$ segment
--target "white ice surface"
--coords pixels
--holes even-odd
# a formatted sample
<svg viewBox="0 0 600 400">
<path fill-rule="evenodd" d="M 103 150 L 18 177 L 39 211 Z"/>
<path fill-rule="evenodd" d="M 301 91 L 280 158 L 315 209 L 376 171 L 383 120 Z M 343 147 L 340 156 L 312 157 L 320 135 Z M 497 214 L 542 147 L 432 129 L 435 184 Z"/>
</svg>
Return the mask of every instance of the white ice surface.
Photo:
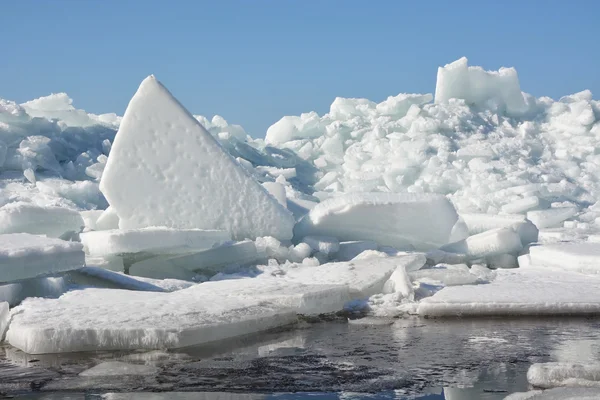
<svg viewBox="0 0 600 400">
<path fill-rule="evenodd" d="M 94 231 L 83 233 L 79 236 L 87 254 L 94 257 L 120 254 L 144 252 L 159 254 L 174 252 L 178 253 L 202 250 L 210 248 L 214 245 L 230 240 L 229 234 L 224 231 L 193 229 L 182 230 L 162 227 L 140 228 L 142 229 Z"/>
<path fill-rule="evenodd" d="M 399 266 L 413 265 L 423 259 L 421 254 L 394 257 L 380 258 L 379 257 L 347 262 L 330 263 L 315 267 L 300 267 L 287 269 L 283 278 L 289 281 L 310 284 L 347 285 L 350 291 L 350 296 L 354 299 L 366 298 L 375 294 L 381 293 L 385 284 L 393 273 Z"/>
<path fill-rule="evenodd" d="M 109 206 L 108 208 L 104 210 L 102 214 L 97 218 L 95 225 L 95 230 L 111 230 L 119 228 L 119 217 L 115 209 Z"/>
<path fill-rule="evenodd" d="M 432 296 L 421 301 L 418 308 L 418 314 L 426 316 L 454 317 L 459 316 L 487 316 L 584 315 L 600 313 L 600 277 L 543 268 L 531 267 L 524 269 L 497 270 L 495 280 L 488 284 L 447 287 Z"/>
<path fill-rule="evenodd" d="M 536 363 L 531 366 L 527 373 L 527 379 L 530 384 L 535 387 L 544 389 L 567 386 L 576 387 L 600 387 L 600 364 L 572 363 L 551 362 L 549 363 Z"/>
<path fill-rule="evenodd" d="M 261 184 L 282 206 L 287 208 L 287 203 L 285 187 L 281 184 L 276 182 L 265 182 Z"/>
<path fill-rule="evenodd" d="M 207 293 L 200 284 L 186 289 L 170 293 L 143 292 L 111 289 L 87 289 L 68 292 L 58 299 L 29 298 L 11 312 L 12 320 L 6 337 L 10 344 L 30 354 L 88 351 L 146 349 L 163 349 L 185 347 L 253 333 L 296 322 L 296 313 L 272 303 L 244 298 L 226 297 Z"/>
<path fill-rule="evenodd" d="M 58 237 L 66 232 L 71 231 L 79 232 L 84 225 L 83 220 L 79 212 L 65 208 L 59 207 L 44 207 L 29 203 L 19 202 L 10 203 L 0 208 L 0 234 L 13 233 L 29 233 L 33 234 L 46 235 L 50 237 Z"/>
<path fill-rule="evenodd" d="M 531 247 L 529 257 L 531 265 L 543 267 L 550 267 L 579 272 L 596 274 L 600 273 L 600 243 L 557 243 L 555 244 L 548 244 Z"/>
<path fill-rule="evenodd" d="M 357 256 L 364 251 L 369 250 L 378 250 L 378 243 L 371 241 L 347 241 L 339 244 L 339 248 L 338 252 L 334 254 L 335 259 L 342 261 L 347 261 L 351 260 Z"/>
<path fill-rule="evenodd" d="M 468 213 L 461 213 L 460 216 L 467 226 L 469 234 L 473 235 L 494 229 L 509 227 L 517 223 L 526 221 L 526 217 L 523 215 L 496 215 L 490 214 Z"/>
<path fill-rule="evenodd" d="M 566 220 L 576 215 L 579 210 L 575 207 L 559 207 L 555 208 L 551 208 L 546 210 L 541 210 L 529 211 L 527 214 L 527 218 L 540 229 L 549 228 L 559 226 Z"/>
<path fill-rule="evenodd" d="M 111 256 L 100 257 L 96 257 L 86 256 L 85 261 L 86 266 L 96 267 L 116 272 L 124 272 L 125 269 L 123 257 L 115 255 L 109 255 Z"/>
<path fill-rule="evenodd" d="M 81 243 L 67 241 L 22 233 L 0 235 L 0 282 L 8 282 L 67 271 L 84 267 L 85 257 Z"/>
<path fill-rule="evenodd" d="M 333 236 L 342 241 L 369 240 L 385 245 L 401 248 L 411 245 L 418 250 L 436 248 L 442 245 L 465 238 L 451 236 L 453 228 L 457 222 L 458 216 L 452 205 L 445 197 L 431 194 L 353 193 L 333 197 L 315 206 L 294 228 L 294 236 L 299 240 L 306 236 Z"/>
<path fill-rule="evenodd" d="M 301 241 L 309 245 L 312 250 L 316 252 L 320 252 L 328 255 L 339 251 L 339 242 L 336 237 L 318 236 L 306 236 Z"/>
<path fill-rule="evenodd" d="M 213 137 L 171 94 L 153 75 L 144 80 L 128 106 L 113 144 L 99 187 L 120 218 L 119 227 L 125 229 L 155 226 L 165 226 L 182 229 L 192 228 L 226 230 L 236 239 L 252 238 L 269 235 L 282 239 L 291 239 L 294 220 L 293 215 L 280 204 L 242 167 L 235 161 Z"/>
<path fill-rule="evenodd" d="M 138 376 L 149 375 L 155 375 L 160 371 L 157 367 L 149 365 L 131 364 L 119 361 L 109 361 L 98 364 L 93 367 L 83 371 L 78 375 L 83 376 L 115 376 L 134 375 Z"/>
</svg>

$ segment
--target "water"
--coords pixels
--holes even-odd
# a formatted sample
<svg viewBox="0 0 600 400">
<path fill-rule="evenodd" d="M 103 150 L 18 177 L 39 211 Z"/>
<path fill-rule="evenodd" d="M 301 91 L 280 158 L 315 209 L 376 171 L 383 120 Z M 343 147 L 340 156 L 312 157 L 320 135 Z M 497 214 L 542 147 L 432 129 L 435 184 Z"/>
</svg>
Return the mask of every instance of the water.
<svg viewBox="0 0 600 400">
<path fill-rule="evenodd" d="M 565 361 L 600 361 L 600 319 L 465 319 L 455 320 L 410 318 L 391 321 L 367 319 L 352 323 L 336 321 L 303 324 L 294 330 L 270 333 L 250 338 L 176 351 L 78 353 L 57 355 L 31 356 L 9 346 L 0 347 L 0 394 L 31 398 L 65 398 L 67 392 L 74 398 L 93 398 L 95 394 L 110 392 L 170 392 L 166 398 L 177 398 L 174 392 L 214 392 L 210 393 L 183 393 L 181 399 L 286 399 L 299 398 L 330 399 L 334 398 L 429 399 L 503 399 L 507 394 L 530 389 L 526 380 L 527 369 L 534 362 Z M 158 373 L 147 376 L 78 376 L 81 372 L 102 362 L 116 360 L 159 367 Z"/>
</svg>

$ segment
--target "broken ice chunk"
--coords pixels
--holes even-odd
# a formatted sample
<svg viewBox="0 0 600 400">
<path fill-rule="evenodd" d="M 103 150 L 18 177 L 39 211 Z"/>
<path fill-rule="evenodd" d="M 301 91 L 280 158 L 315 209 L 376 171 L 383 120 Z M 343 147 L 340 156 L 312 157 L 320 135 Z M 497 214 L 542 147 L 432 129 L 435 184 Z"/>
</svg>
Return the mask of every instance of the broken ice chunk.
<svg viewBox="0 0 600 400">
<path fill-rule="evenodd" d="M 467 226 L 470 235 L 474 235 L 480 233 L 494 229 L 508 227 L 518 223 L 526 221 L 526 217 L 523 215 L 501 215 L 460 213 L 460 216 L 464 221 Z"/>
<path fill-rule="evenodd" d="M 8 282 L 67 271 L 84 267 L 85 257 L 81 243 L 71 242 L 23 233 L 0 235 L 0 282 Z"/>
<path fill-rule="evenodd" d="M 360 240 L 371 240 L 383 245 L 404 248 L 408 245 L 412 245 L 418 250 L 429 250 L 449 243 L 453 229 L 458 219 L 455 209 L 445 196 L 435 194 L 393 193 L 354 193 L 332 197 L 313 207 L 309 213 L 298 222 L 294 229 L 294 236 L 298 241 L 305 236 L 333 236 L 343 241 Z"/>
<path fill-rule="evenodd" d="M 558 207 L 545 210 L 528 211 L 527 218 L 540 229 L 548 228 L 558 226 L 564 221 L 576 215 L 579 210 L 575 207 Z"/>
<path fill-rule="evenodd" d="M 108 207 L 98 218 L 95 223 L 95 227 L 94 230 L 111 230 L 119 228 L 119 218 L 116 211 L 113 207 Z"/>
<path fill-rule="evenodd" d="M 0 234 L 9 233 L 27 233 L 45 235 L 52 237 L 59 237 L 66 232 L 71 231 L 79 232 L 84 225 L 83 220 L 79 212 L 60 207 L 41 207 L 34 204 L 21 202 L 10 203 L 0 208 Z"/>
<path fill-rule="evenodd" d="M 600 364 L 596 363 L 587 364 L 577 363 L 570 363 L 550 362 L 548 363 L 536 363 L 531 365 L 527 373 L 527 379 L 529 383 L 535 387 L 545 389 L 564 386 L 600 386 Z"/>
<path fill-rule="evenodd" d="M 474 259 L 506 253 L 511 254 L 516 254 L 523 248 L 520 236 L 512 229 L 508 228 L 501 228 L 492 230 L 471 236 L 460 242 L 455 243 L 442 247 L 442 250 L 462 254 L 466 254 L 469 258 Z"/>
<path fill-rule="evenodd" d="M 162 226 L 181 229 L 201 229 L 224 230 L 236 239 L 253 238 L 270 235 L 282 240 L 291 240 L 294 221 L 293 215 L 274 199 L 218 142 L 172 95 L 154 76 L 149 76 L 142 83 L 128 105 L 113 143 L 100 183 L 100 189 L 120 217 L 119 228 L 126 229 Z"/>
<path fill-rule="evenodd" d="M 3 340 L 4 334 L 8 326 L 10 318 L 9 311 L 9 306 L 8 302 L 0 302 L 0 342 Z"/>
<path fill-rule="evenodd" d="M 287 203 L 285 187 L 281 184 L 276 182 L 265 182 L 261 184 L 283 207 L 287 207 Z"/>
<path fill-rule="evenodd" d="M 100 256 L 144 252 L 156 254 L 181 253 L 207 249 L 217 244 L 230 240 L 229 234 L 225 231 L 203 230 L 197 229 L 181 230 L 162 227 L 147 228 L 127 230 L 114 230 L 85 232 L 80 235 L 81 241 L 85 248 L 87 254 L 91 256 Z"/>
</svg>

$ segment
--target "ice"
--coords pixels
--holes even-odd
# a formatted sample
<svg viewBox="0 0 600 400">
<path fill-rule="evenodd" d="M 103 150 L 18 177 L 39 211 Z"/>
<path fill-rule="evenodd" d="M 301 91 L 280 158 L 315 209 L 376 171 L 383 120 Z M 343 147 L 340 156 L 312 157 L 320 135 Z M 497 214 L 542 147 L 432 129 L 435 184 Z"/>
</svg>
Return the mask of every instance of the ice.
<svg viewBox="0 0 600 400">
<path fill-rule="evenodd" d="M 159 373 L 159 368 L 149 365 L 130 364 L 118 361 L 107 361 L 99 364 L 80 373 L 79 376 L 105 376 L 142 375 L 155 375 Z"/>
<path fill-rule="evenodd" d="M 338 252 L 333 255 L 339 261 L 349 261 L 351 260 L 363 252 L 367 250 L 378 250 L 378 243 L 371 241 L 349 241 L 340 243 Z"/>
<path fill-rule="evenodd" d="M 502 107 L 510 115 L 520 115 L 527 111 L 527 105 L 521 92 L 517 73 L 514 68 L 502 68 L 498 71 L 486 71 L 480 67 L 467 67 L 468 58 L 464 57 L 456 61 L 438 69 L 435 97 L 435 103 L 447 102 L 451 99 L 464 99 L 466 103 L 488 108 L 490 103 Z"/>
<path fill-rule="evenodd" d="M 66 352 L 147 349 L 170 349 L 202 344 L 267 330 L 296 322 L 296 313 L 272 303 L 244 298 L 227 297 L 209 294 L 199 284 L 187 289 L 169 293 L 144 292 L 110 289 L 91 289 L 71 291 L 56 299 L 29 298 L 11 311 L 11 324 L 5 338 L 13 346 L 29 354 L 60 353 Z"/>
<path fill-rule="evenodd" d="M 28 203 L 20 202 L 10 203 L 0 208 L 0 234 L 17 233 L 28 233 L 40 235 L 46 235 L 50 237 L 59 237 L 65 233 L 70 231 L 79 232 L 84 225 L 81 215 L 76 211 L 70 210 L 66 208 L 56 207 L 43 207 Z"/>
<path fill-rule="evenodd" d="M 3 340 L 5 331 L 8 327 L 10 319 L 9 307 L 9 303 L 7 302 L 0 302 L 0 342 Z"/>
<path fill-rule="evenodd" d="M 140 392 L 135 392 L 131 393 L 108 393 L 101 397 L 105 400 L 265 400 L 268 395 L 257 394 L 235 393 L 208 392 L 204 393 L 194 392 L 174 392 L 162 393 Z"/>
<path fill-rule="evenodd" d="M 23 233 L 0 235 L 0 282 L 8 282 L 63 272 L 83 267 L 85 260 L 83 248 L 80 243 L 66 241 Z"/>
<path fill-rule="evenodd" d="M 529 383 L 535 387 L 545 389 L 566 386 L 593 387 L 600 387 L 600 364 L 563 363 L 557 362 L 552 362 L 548 363 L 536 363 L 531 366 L 527 373 L 527 379 Z"/>
<path fill-rule="evenodd" d="M 517 232 L 510 228 L 500 228 L 473 235 L 462 241 L 442 247 L 442 250 L 466 255 L 472 259 L 493 256 L 507 253 L 515 255 L 523 249 L 521 238 Z"/>
<path fill-rule="evenodd" d="M 513 316 L 554 315 L 581 315 L 598 314 L 600 310 L 600 300 L 596 294 L 600 288 L 600 277 L 543 268 L 530 267 L 525 269 L 505 269 L 496 271 L 496 279 L 488 284 L 470 286 L 446 287 L 432 296 L 421 301 L 418 308 L 418 313 L 423 316 L 446 317 L 469 316 Z"/>
<path fill-rule="evenodd" d="M 99 218 L 104 212 L 104 210 L 89 210 L 85 211 L 81 211 L 80 214 L 83 221 L 84 227 L 84 231 L 92 230 L 96 230 L 96 224 Z"/>
<path fill-rule="evenodd" d="M 495 229 L 509 227 L 522 222 L 526 222 L 526 217 L 523 215 L 502 215 L 480 214 L 461 213 L 460 216 L 467 226 L 469 235 L 473 235 Z"/>
<path fill-rule="evenodd" d="M 195 228 L 225 230 L 237 239 L 253 238 L 270 235 L 284 240 L 291 239 L 294 222 L 293 216 L 272 197 L 244 168 L 240 166 L 183 106 L 152 75 L 144 80 L 129 104 L 112 147 L 99 187 L 120 218 L 119 227 L 125 229 L 161 226 L 183 229 Z"/>
<path fill-rule="evenodd" d="M 444 286 L 451 286 L 470 285 L 483 282 L 479 274 L 471 274 L 466 264 L 450 265 L 444 265 L 442 264 L 434 267 L 412 271 L 408 273 L 409 278 L 414 282 L 424 282 L 428 284 L 432 284 Z"/>
<path fill-rule="evenodd" d="M 600 273 L 600 243 L 557 243 L 555 244 L 548 244 L 531 247 L 529 256 L 531 265 L 545 267 L 551 267 L 578 272 L 595 274 Z"/>
<path fill-rule="evenodd" d="M 128 269 L 129 274 L 136 276 L 155 279 L 174 279 L 190 281 L 200 281 L 201 277 L 194 272 L 188 269 L 174 265 L 162 262 L 162 260 L 149 259 L 133 263 Z"/>
<path fill-rule="evenodd" d="M 339 242 L 336 237 L 318 236 L 307 236 L 302 239 L 304 243 L 308 244 L 313 251 L 323 253 L 327 255 L 338 252 L 339 250 Z"/>
<path fill-rule="evenodd" d="M 539 229 L 549 228 L 558 226 L 566 220 L 576 215 L 578 211 L 576 207 L 558 207 L 545 210 L 528 211 L 527 218 Z"/>
<path fill-rule="evenodd" d="M 28 297 L 38 297 L 55 298 L 60 296 L 68 289 L 68 285 L 63 277 L 44 277 L 40 278 L 33 278 L 24 280 L 17 283 L 12 283 L 0 285 L 0 302 L 6 301 L 11 307 L 19 304 L 24 299 Z"/>
<path fill-rule="evenodd" d="M 514 201 L 503 206 L 502 205 L 501 211 L 508 214 L 515 214 L 526 213 L 527 211 L 535 209 L 544 205 L 540 203 L 540 198 L 537 196 L 529 196 Z"/>
<path fill-rule="evenodd" d="M 399 266 L 412 265 L 423 258 L 420 254 L 395 257 L 381 258 L 372 258 L 348 262 L 329 263 L 316 267 L 304 267 L 290 268 L 285 271 L 284 279 L 294 282 L 306 284 L 333 285 L 348 285 L 352 299 L 362 299 L 382 292 L 385 284 L 389 279 L 392 274 Z"/>
<path fill-rule="evenodd" d="M 95 230 L 110 230 L 119 228 L 119 218 L 117 214 L 115 209 L 109 206 L 98 218 L 95 223 Z"/>
<path fill-rule="evenodd" d="M 384 284 L 383 293 L 396 293 L 400 294 L 404 298 L 413 301 L 414 299 L 414 291 L 411 280 L 409 276 L 405 267 L 401 265 L 393 272 L 388 281 Z M 423 258 L 423 264 L 425 261 Z"/>
<path fill-rule="evenodd" d="M 257 252 L 254 242 L 249 241 L 231 243 L 216 247 L 200 252 L 176 256 L 166 256 L 156 257 L 141 261 L 135 264 L 134 270 L 138 270 L 137 276 L 143 270 L 149 271 L 154 270 L 158 271 L 171 269 L 179 271 L 182 275 L 187 269 L 188 274 L 180 276 L 187 276 L 179 279 L 188 279 L 195 275 L 188 272 L 191 271 L 197 271 L 206 274 L 213 274 L 221 271 L 224 267 L 234 264 L 246 264 L 255 261 L 262 256 Z M 155 277 L 159 275 L 151 276 L 145 274 L 142 276 Z"/>
<path fill-rule="evenodd" d="M 417 250 L 432 249 L 462 238 L 453 238 L 451 234 L 458 218 L 453 206 L 445 197 L 432 194 L 353 193 L 330 198 L 315 206 L 294 228 L 294 237 L 300 239 L 306 236 L 333 236 L 342 241 L 369 240 L 385 245 L 402 248 L 412 244 Z"/>
<path fill-rule="evenodd" d="M 93 266 L 87 266 L 76 271 L 71 272 L 70 275 L 71 280 L 77 283 L 87 285 L 92 285 L 98 287 L 145 291 L 154 292 L 162 292 L 166 290 L 150 283 L 144 282 L 124 274 Z"/>
<path fill-rule="evenodd" d="M 79 236 L 87 254 L 94 257 L 132 253 L 145 252 L 160 254 L 191 252 L 210 248 L 215 245 L 223 243 L 231 239 L 226 231 L 194 229 L 182 230 L 161 227 L 140 228 L 142 229 L 94 231 L 83 233 Z"/>
<path fill-rule="evenodd" d="M 86 256 L 85 261 L 86 266 L 91 266 L 100 268 L 116 272 L 124 272 L 125 269 L 123 257 L 118 256 L 114 255 L 102 257 L 96 257 Z"/>
<path fill-rule="evenodd" d="M 313 283 L 307 283 L 292 281 L 276 277 L 254 278 L 225 280 L 214 282 L 208 282 L 200 284 L 202 292 L 209 296 L 226 298 L 231 297 L 245 299 L 250 302 L 260 300 L 271 302 L 283 308 L 290 309 L 299 314 L 309 315 L 324 314 L 341 311 L 346 303 L 351 299 L 349 288 L 342 283 L 325 284 L 318 280 Z"/>
<path fill-rule="evenodd" d="M 285 187 L 281 184 L 276 182 L 265 182 L 261 184 L 282 206 L 287 208 L 287 203 Z"/>
<path fill-rule="evenodd" d="M 539 390 L 535 390 L 527 392 L 515 393 L 505 397 L 505 400 L 597 400 L 600 396 L 600 389 L 594 388 L 555 388 L 543 391 Z"/>
</svg>

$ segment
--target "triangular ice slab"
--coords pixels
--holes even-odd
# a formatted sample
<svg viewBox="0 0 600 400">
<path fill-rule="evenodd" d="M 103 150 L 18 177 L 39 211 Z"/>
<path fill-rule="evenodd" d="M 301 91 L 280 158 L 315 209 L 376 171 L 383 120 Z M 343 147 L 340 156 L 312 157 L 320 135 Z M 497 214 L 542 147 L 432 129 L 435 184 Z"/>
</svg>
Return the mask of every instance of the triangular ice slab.
<svg viewBox="0 0 600 400">
<path fill-rule="evenodd" d="M 120 218 L 119 227 L 125 229 L 160 226 L 184 229 L 194 228 L 227 230 L 237 239 L 271 236 L 284 240 L 291 239 L 294 220 L 291 214 L 242 168 L 153 75 L 144 80 L 129 104 L 112 147 L 100 184 L 101 190 Z"/>
</svg>

